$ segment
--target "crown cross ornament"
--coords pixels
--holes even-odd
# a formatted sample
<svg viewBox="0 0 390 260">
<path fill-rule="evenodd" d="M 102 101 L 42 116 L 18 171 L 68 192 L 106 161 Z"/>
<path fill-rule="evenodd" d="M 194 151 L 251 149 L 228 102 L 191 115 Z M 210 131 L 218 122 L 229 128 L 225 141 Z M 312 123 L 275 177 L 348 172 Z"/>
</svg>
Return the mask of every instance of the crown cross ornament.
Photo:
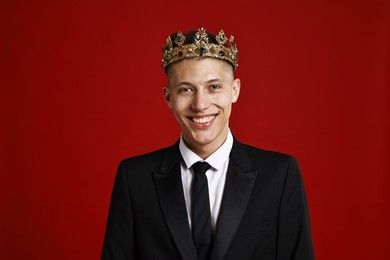
<svg viewBox="0 0 390 260">
<path fill-rule="evenodd" d="M 172 36 L 167 36 L 166 43 L 162 51 L 162 68 L 165 70 L 168 66 L 174 62 L 185 59 L 198 57 L 209 58 L 214 58 L 229 62 L 235 70 L 237 68 L 238 64 L 237 48 L 232 34 L 229 39 L 229 43 L 227 45 L 228 39 L 225 35 L 223 30 L 220 30 L 218 34 L 215 38 L 216 43 L 210 43 L 210 37 L 214 38 L 214 36 L 206 33 L 207 32 L 202 26 L 193 36 L 189 34 L 185 35 L 180 31 Z"/>
</svg>

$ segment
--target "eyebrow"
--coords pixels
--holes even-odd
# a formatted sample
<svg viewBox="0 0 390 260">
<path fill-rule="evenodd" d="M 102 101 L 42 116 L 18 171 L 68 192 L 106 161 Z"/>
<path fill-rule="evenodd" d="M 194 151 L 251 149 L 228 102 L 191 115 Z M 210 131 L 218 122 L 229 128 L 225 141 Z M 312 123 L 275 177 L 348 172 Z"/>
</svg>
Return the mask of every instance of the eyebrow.
<svg viewBox="0 0 390 260">
<path fill-rule="evenodd" d="M 193 84 L 189 82 L 183 81 L 184 82 L 179 82 L 174 85 L 176 87 L 178 87 L 184 85 L 188 86 L 192 86 Z"/>
<path fill-rule="evenodd" d="M 217 78 L 213 79 L 211 79 L 206 82 L 207 83 L 222 82 L 224 82 L 224 80 Z"/>
<path fill-rule="evenodd" d="M 218 78 L 213 78 L 215 79 L 211 79 L 205 82 L 206 84 L 209 83 L 220 83 L 224 82 L 223 80 Z M 193 86 L 193 84 L 189 82 L 183 81 L 181 82 L 179 82 L 175 84 L 176 87 L 184 85 L 187 86 Z"/>
</svg>

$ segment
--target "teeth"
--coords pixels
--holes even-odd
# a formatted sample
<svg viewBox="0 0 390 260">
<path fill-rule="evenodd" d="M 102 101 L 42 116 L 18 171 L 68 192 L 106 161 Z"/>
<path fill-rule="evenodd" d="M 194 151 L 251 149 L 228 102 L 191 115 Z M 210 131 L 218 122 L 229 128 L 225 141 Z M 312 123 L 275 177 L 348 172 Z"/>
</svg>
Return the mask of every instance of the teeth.
<svg viewBox="0 0 390 260">
<path fill-rule="evenodd" d="M 213 116 L 206 116 L 208 117 L 198 118 L 192 118 L 192 119 L 195 123 L 204 124 L 209 122 L 215 117 Z"/>
</svg>

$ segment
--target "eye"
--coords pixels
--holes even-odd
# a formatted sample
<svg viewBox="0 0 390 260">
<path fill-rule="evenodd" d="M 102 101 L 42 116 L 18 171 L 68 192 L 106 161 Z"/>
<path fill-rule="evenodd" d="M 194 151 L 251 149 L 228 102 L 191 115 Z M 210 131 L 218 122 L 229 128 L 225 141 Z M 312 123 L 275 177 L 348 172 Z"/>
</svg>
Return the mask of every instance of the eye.
<svg viewBox="0 0 390 260">
<path fill-rule="evenodd" d="M 208 87 L 210 88 L 209 89 L 213 91 L 220 89 L 222 87 L 219 85 L 212 85 Z"/>
<path fill-rule="evenodd" d="M 192 89 L 190 88 L 184 87 L 182 87 L 178 89 L 178 92 L 181 93 L 188 93 L 192 92 Z"/>
</svg>

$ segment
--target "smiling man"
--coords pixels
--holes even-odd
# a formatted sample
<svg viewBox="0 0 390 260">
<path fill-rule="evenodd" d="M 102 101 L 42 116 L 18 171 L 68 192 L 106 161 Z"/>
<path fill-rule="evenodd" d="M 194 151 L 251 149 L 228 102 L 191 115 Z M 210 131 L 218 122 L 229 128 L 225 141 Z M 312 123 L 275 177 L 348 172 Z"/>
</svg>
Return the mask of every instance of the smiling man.
<svg viewBox="0 0 390 260">
<path fill-rule="evenodd" d="M 238 98 L 240 89 L 240 80 L 233 77 L 233 69 L 231 65 L 224 61 L 213 58 L 193 58 L 180 61 L 172 64 L 167 73 L 168 81 L 168 85 L 164 90 L 165 94 L 165 98 L 169 107 L 173 109 L 175 117 L 182 130 L 182 137 L 189 149 L 194 152 L 202 158 L 205 159 L 220 147 L 226 140 L 229 130 L 228 125 L 232 107 L 232 103 L 236 102 Z"/>
<path fill-rule="evenodd" d="M 242 144 L 234 138 L 229 128 L 229 120 L 233 105 L 238 99 L 240 92 L 240 80 L 233 77 L 237 65 L 237 49 L 232 36 L 228 40 L 223 31 L 216 35 L 208 33 L 202 28 L 185 34 L 178 32 L 168 37 L 163 52 L 162 66 L 166 74 L 168 83 L 164 90 L 164 97 L 182 131 L 179 141 L 170 147 L 122 161 L 115 180 L 102 255 L 102 259 L 165 260 L 291 260 L 301 260 L 314 259 L 308 210 L 303 184 L 297 161 L 289 155 L 263 150 Z"/>
</svg>

